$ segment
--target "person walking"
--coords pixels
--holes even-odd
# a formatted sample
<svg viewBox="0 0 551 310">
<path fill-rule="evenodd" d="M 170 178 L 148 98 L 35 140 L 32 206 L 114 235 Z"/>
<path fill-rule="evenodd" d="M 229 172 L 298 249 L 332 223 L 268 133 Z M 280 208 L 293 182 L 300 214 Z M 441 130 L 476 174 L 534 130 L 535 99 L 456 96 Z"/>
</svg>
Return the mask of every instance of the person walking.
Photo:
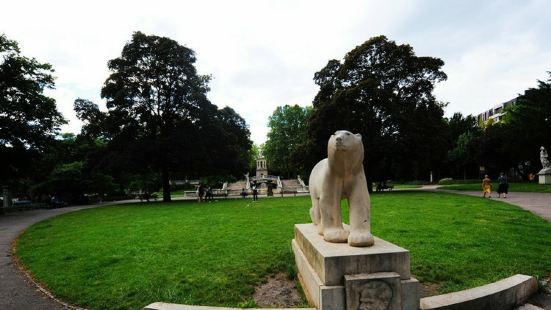
<svg viewBox="0 0 551 310">
<path fill-rule="evenodd" d="M 491 198 L 491 181 L 487 174 L 482 181 L 482 184 L 483 198 L 486 198 L 486 194 L 488 194 L 488 198 Z"/>
<path fill-rule="evenodd" d="M 203 185 L 204 184 L 199 184 L 198 191 L 197 190 L 198 194 L 198 201 L 199 203 L 203 202 L 203 198 L 205 193 L 205 189 Z"/>
<path fill-rule="evenodd" d="M 211 186 L 210 185 L 207 189 L 205 199 L 207 201 L 211 201 L 211 203 L 214 199 L 213 191 Z"/>
<path fill-rule="evenodd" d="M 509 184 L 508 183 L 507 176 L 502 172 L 501 172 L 499 177 L 498 178 L 498 184 L 499 182 L 497 193 L 498 191 L 498 198 L 501 198 L 501 194 L 505 195 L 504 196 L 503 198 L 507 198 Z"/>
<path fill-rule="evenodd" d="M 258 199 L 258 193 L 257 186 L 256 183 L 253 187 L 253 201 L 257 201 Z"/>
</svg>

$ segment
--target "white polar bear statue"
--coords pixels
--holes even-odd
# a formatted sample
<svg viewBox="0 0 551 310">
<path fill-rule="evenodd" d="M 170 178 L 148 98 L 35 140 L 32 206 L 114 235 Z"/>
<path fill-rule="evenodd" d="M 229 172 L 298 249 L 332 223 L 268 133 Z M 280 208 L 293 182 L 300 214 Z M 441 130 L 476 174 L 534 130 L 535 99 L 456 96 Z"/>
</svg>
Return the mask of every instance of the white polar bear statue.
<svg viewBox="0 0 551 310">
<path fill-rule="evenodd" d="M 370 231 L 370 200 L 363 166 L 364 152 L 361 134 L 353 134 L 347 131 L 341 130 L 335 132 L 330 138 L 328 144 L 328 158 L 322 160 L 314 166 L 309 179 L 309 185 L 312 203 L 310 211 L 311 218 L 319 233 L 327 242 L 341 243 L 348 242 L 349 246 L 364 247 L 374 245 L 374 238 Z M 340 203 L 343 198 L 348 199 L 349 209 L 350 231 L 345 230 L 342 223 Z"/>
</svg>

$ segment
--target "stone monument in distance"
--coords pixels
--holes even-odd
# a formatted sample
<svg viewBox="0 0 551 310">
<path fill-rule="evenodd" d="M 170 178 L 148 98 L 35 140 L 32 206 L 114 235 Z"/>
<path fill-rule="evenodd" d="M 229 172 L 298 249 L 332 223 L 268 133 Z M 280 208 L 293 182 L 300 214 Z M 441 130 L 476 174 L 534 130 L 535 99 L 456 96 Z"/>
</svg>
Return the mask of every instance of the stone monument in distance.
<svg viewBox="0 0 551 310">
<path fill-rule="evenodd" d="M 548 154 L 547 151 L 544 146 L 540 146 L 540 160 L 542 165 L 542 169 L 538 172 L 539 180 L 539 184 L 551 184 L 551 164 L 548 158 Z"/>
<path fill-rule="evenodd" d="M 419 309 L 419 282 L 411 276 L 409 251 L 372 235 L 370 229 L 370 201 L 363 166 L 364 151 L 361 135 L 339 130 L 331 136 L 328 143 L 328 158 L 321 161 L 313 168 L 310 179 L 310 188 L 312 203 L 310 213 L 313 224 L 295 224 L 295 238 L 291 241 L 300 281 L 308 301 L 318 309 L 378 309 L 401 310 Z M 348 199 L 350 211 L 350 226 L 343 224 L 340 214 L 340 203 L 342 199 Z"/>
</svg>

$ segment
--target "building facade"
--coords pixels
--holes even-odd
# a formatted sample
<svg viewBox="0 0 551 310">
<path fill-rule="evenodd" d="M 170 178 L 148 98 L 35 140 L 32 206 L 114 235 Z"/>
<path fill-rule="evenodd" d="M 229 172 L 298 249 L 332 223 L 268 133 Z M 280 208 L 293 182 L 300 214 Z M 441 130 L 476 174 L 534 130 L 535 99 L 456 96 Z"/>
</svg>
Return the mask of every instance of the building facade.
<svg viewBox="0 0 551 310">
<path fill-rule="evenodd" d="M 257 165 L 256 170 L 256 178 L 260 179 L 268 176 L 268 172 L 267 168 L 266 161 L 265 157 L 261 154 L 260 154 L 256 161 Z"/>
<path fill-rule="evenodd" d="M 491 121 L 491 122 L 495 123 L 499 122 L 503 119 L 504 113 L 506 108 L 516 103 L 517 98 L 505 102 L 497 105 L 488 110 L 485 111 L 477 116 L 477 121 L 478 119 L 479 126 L 486 124 Z"/>
</svg>

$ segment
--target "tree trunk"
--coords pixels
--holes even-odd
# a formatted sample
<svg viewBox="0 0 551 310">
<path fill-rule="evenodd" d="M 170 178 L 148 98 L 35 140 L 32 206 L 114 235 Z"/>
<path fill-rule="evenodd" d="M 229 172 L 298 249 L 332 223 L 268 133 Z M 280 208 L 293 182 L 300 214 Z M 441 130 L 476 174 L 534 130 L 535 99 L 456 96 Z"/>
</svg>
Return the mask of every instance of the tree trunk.
<svg viewBox="0 0 551 310">
<path fill-rule="evenodd" d="M 162 177 L 163 197 L 163 201 L 166 202 L 170 202 L 171 200 L 170 186 L 169 179 L 169 170 L 167 165 L 163 163 L 162 172 Z"/>
</svg>

